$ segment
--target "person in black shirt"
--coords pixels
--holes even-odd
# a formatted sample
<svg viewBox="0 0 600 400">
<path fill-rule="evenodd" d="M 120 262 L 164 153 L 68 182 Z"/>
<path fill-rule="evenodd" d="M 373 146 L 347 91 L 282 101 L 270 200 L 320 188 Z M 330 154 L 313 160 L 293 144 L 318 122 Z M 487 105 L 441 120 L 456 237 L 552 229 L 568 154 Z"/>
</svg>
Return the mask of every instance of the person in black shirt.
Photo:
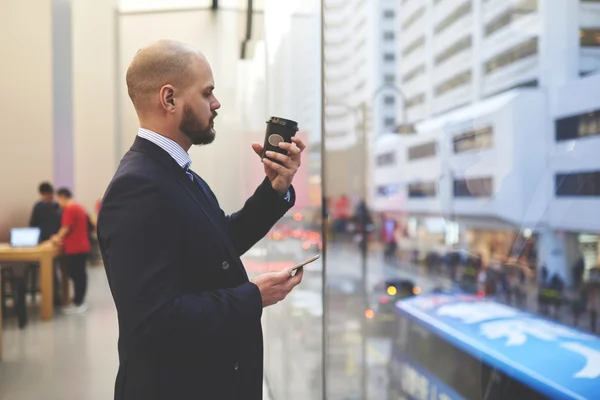
<svg viewBox="0 0 600 400">
<path fill-rule="evenodd" d="M 30 227 L 36 227 L 40 228 L 40 232 L 39 243 L 49 240 L 52 236 L 58 232 L 61 226 L 61 213 L 57 202 L 54 201 L 54 190 L 52 185 L 48 182 L 44 182 L 39 185 L 39 190 L 40 200 L 34 205 L 30 221 Z M 55 262 L 54 271 L 54 304 L 58 307 L 61 303 L 60 298 L 58 268 Z"/>
<path fill-rule="evenodd" d="M 54 200 L 54 190 L 51 184 L 47 182 L 43 182 L 39 187 L 40 200 L 34 206 L 29 225 L 32 227 L 39 227 L 41 231 L 39 242 L 43 242 L 47 240 L 59 230 L 61 225 L 61 217 L 58 204 Z"/>
</svg>

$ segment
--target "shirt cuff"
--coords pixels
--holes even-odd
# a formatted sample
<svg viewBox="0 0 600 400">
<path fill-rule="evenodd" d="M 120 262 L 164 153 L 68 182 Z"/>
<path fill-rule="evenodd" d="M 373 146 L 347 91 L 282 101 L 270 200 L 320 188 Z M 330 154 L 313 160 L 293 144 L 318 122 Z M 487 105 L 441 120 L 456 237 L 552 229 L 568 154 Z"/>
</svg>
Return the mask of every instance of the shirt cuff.
<svg viewBox="0 0 600 400">
<path fill-rule="evenodd" d="M 290 202 L 291 200 L 291 194 L 289 188 L 284 198 L 287 202 Z"/>
</svg>

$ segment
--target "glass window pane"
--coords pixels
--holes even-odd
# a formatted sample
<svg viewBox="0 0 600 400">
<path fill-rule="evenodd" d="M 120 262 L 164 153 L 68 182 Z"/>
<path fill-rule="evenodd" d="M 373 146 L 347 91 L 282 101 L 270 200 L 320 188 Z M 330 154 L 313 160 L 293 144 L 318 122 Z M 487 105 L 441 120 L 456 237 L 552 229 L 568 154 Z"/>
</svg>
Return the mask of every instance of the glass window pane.
<svg viewBox="0 0 600 400">
<path fill-rule="evenodd" d="M 299 130 L 296 134 L 307 146 L 302 155 L 302 165 L 292 181 L 296 194 L 294 207 L 286 213 L 244 259 L 246 268 L 252 273 L 280 270 L 289 267 L 323 251 L 322 228 L 323 224 L 321 176 L 322 172 L 321 155 L 321 89 L 320 2 L 310 0 L 301 5 L 304 10 L 293 10 L 279 2 L 265 2 L 264 31 L 271 34 L 266 40 L 266 51 L 252 61 L 248 68 L 252 71 L 243 94 L 254 97 L 246 113 L 239 116 L 248 122 L 247 130 L 256 134 L 253 140 L 263 143 L 265 132 L 265 116 L 275 116 L 298 121 Z M 293 400 L 322 399 L 323 322 L 323 258 L 305 266 L 303 280 L 284 300 L 273 306 L 263 309 L 263 318 L 265 373 L 272 400 Z M 349 51 L 364 51 L 365 46 L 357 40 L 349 47 Z M 365 83 L 364 79 L 354 81 L 351 90 L 360 90 Z M 335 110 L 331 110 L 343 124 L 351 120 Z M 257 178 L 264 179 L 264 170 L 258 162 Z M 281 29 L 281 20 L 289 24 L 289 29 Z M 294 49 L 292 58 L 287 49 Z M 346 82 L 342 74 L 339 82 Z"/>
<path fill-rule="evenodd" d="M 325 1 L 324 63 L 324 104 L 323 162 L 325 281 L 324 325 L 326 370 L 325 393 L 327 399 L 450 399 L 561 398 L 550 385 L 532 384 L 532 377 L 554 373 L 526 352 L 530 341 L 548 348 L 549 353 L 566 360 L 573 355 L 561 347 L 564 337 L 553 342 L 539 338 L 553 329 L 536 329 L 550 317 L 562 321 L 554 328 L 574 335 L 574 305 L 555 312 L 546 293 L 583 293 L 600 256 L 600 235 L 585 233 L 585 258 L 577 252 L 580 231 L 600 232 L 600 219 L 596 217 L 600 192 L 600 160 L 597 156 L 600 125 L 600 104 L 595 93 L 598 77 L 564 77 L 559 89 L 547 79 L 552 70 L 561 76 L 574 65 L 592 64 L 593 29 L 568 25 L 570 32 L 580 32 L 581 52 L 568 53 L 579 60 L 566 60 L 560 49 L 571 45 L 550 30 L 580 21 L 568 19 L 583 12 L 576 6 L 560 2 L 560 12 L 540 13 L 538 0 L 517 0 L 503 8 L 500 0 L 466 1 L 433 1 L 426 6 L 415 0 L 376 3 L 360 0 L 345 2 L 330 0 Z M 497 355 L 512 351 L 510 361 L 533 373 L 528 376 L 517 373 Z M 509 334 L 499 337 L 499 332 L 520 333 L 527 344 L 506 346 Z M 591 322 L 580 311 L 577 332 L 589 330 Z M 393 7 L 396 28 L 391 28 L 384 15 Z M 532 26 L 521 27 L 526 18 Z M 567 390 L 581 390 L 573 384 Z"/>
</svg>

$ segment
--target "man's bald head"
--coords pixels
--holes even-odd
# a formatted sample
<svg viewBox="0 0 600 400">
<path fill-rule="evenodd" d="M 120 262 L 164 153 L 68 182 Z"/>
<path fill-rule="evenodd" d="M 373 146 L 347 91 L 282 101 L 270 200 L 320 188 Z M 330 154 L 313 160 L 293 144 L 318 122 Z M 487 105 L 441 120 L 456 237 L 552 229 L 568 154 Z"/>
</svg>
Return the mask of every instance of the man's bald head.
<svg viewBox="0 0 600 400">
<path fill-rule="evenodd" d="M 151 105 L 153 97 L 158 100 L 159 93 L 162 87 L 169 84 L 180 90 L 186 89 L 194 80 L 194 65 L 198 65 L 194 61 L 201 60 L 205 61 L 204 56 L 193 46 L 180 42 L 169 40 L 160 40 L 138 51 L 127 70 L 126 79 L 129 95 L 138 113 L 146 110 Z"/>
<path fill-rule="evenodd" d="M 126 79 L 129 94 L 138 115 L 141 127 L 154 131 L 175 141 L 186 151 L 192 145 L 202 145 L 211 143 L 215 137 L 214 123 L 220 104 L 214 93 L 215 85 L 211 68 L 205 57 L 193 46 L 179 42 L 168 40 L 160 40 L 137 52 L 128 69 Z"/>
</svg>

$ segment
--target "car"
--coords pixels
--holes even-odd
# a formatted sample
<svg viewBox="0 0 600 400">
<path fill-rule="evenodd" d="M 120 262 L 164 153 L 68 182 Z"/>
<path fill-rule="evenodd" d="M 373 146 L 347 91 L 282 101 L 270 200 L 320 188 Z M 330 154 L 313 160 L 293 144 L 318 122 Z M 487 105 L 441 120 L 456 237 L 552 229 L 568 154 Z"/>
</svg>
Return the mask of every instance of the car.
<svg viewBox="0 0 600 400">
<path fill-rule="evenodd" d="M 369 336 L 379 336 L 390 337 L 393 333 L 395 317 L 395 304 L 397 300 L 417 295 L 421 293 L 421 289 L 411 279 L 389 278 L 375 285 L 369 298 L 369 306 L 365 311 L 366 334 Z"/>
</svg>

